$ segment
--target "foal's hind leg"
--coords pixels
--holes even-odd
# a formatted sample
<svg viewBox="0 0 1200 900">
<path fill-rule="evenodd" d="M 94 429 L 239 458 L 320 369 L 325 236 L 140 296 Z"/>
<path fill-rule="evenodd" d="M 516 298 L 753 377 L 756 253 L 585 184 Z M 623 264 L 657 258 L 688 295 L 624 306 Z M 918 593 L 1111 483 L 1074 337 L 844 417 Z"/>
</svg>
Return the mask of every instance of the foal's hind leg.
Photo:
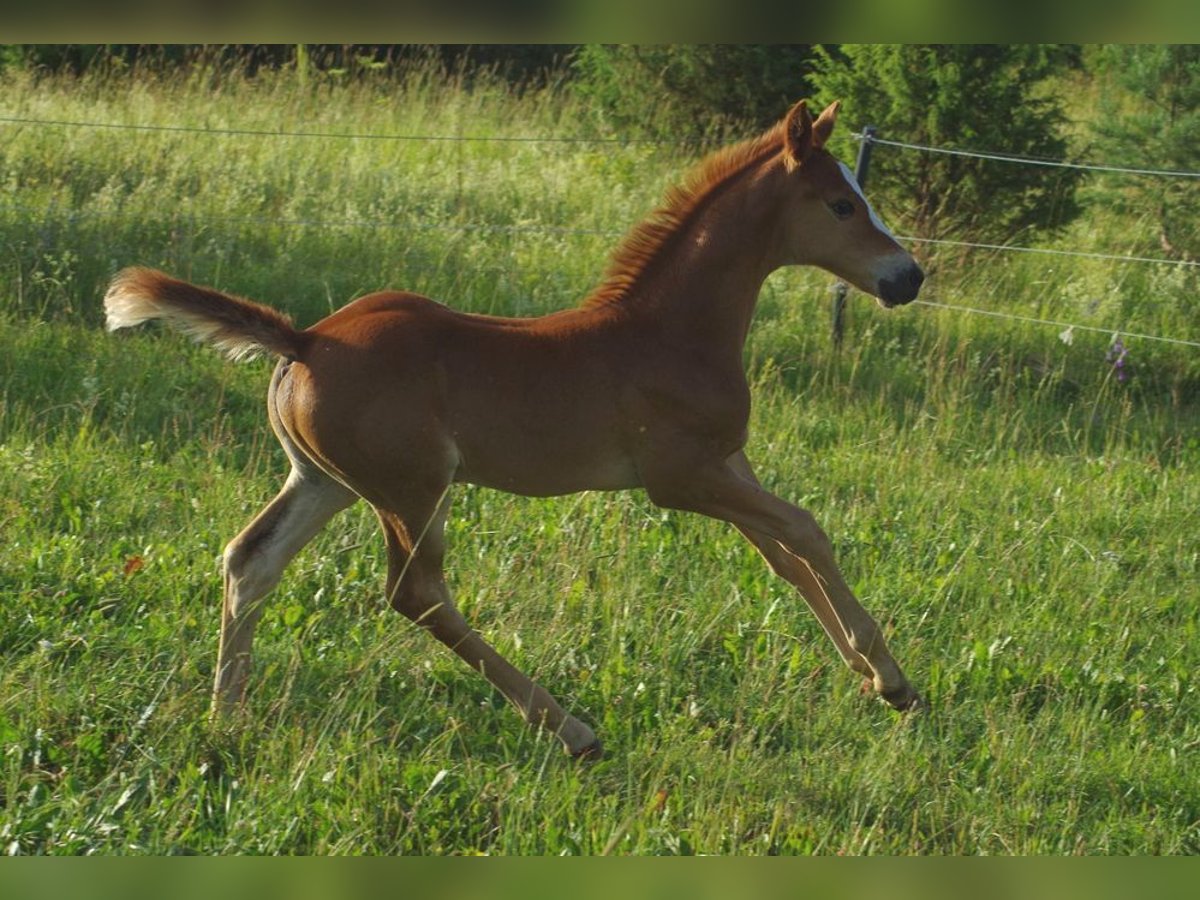
<svg viewBox="0 0 1200 900">
<path fill-rule="evenodd" d="M 337 512 L 347 507 L 357 499 L 356 495 L 315 468 L 300 465 L 294 467 L 280 493 L 226 548 L 224 556 L 224 594 L 219 647 L 213 698 L 213 712 L 218 715 L 230 712 L 242 700 L 248 676 L 254 630 L 262 612 L 262 599 L 278 582 L 286 565 Z"/>
<path fill-rule="evenodd" d="M 527 723 L 541 727 L 556 735 L 570 755 L 595 758 L 602 754 L 601 744 L 590 727 L 564 711 L 549 693 L 506 660 L 470 627 L 454 605 L 443 575 L 443 528 L 448 505 L 444 495 L 431 503 L 417 505 L 421 512 L 404 516 L 376 507 L 386 537 L 389 563 L 387 590 L 391 605 L 451 649 L 470 666 L 483 675 L 518 709 Z"/>
<path fill-rule="evenodd" d="M 790 576 L 852 667 L 860 671 L 864 662 L 876 691 L 894 708 L 904 710 L 918 707 L 923 703 L 886 646 L 881 629 L 854 596 L 834 561 L 831 543 L 810 514 L 765 491 L 755 478 L 748 462 L 740 452 L 721 463 L 698 467 L 682 478 L 674 469 L 665 477 L 646 484 L 652 498 L 660 504 L 694 511 L 733 523 L 757 544 L 781 575 Z"/>
</svg>

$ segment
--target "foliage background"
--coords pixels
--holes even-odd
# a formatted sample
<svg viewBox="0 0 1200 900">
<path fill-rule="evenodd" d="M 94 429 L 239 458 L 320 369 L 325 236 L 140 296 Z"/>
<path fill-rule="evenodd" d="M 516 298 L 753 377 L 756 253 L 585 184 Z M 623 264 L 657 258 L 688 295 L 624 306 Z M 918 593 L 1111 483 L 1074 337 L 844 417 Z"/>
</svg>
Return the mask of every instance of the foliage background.
<svg viewBox="0 0 1200 900">
<path fill-rule="evenodd" d="M 928 146 L 1009 154 L 1037 159 L 1062 160 L 1069 156 L 1063 100 L 1046 90 L 1046 80 L 1063 73 L 1069 54 L 1061 49 L 1036 45 L 842 45 L 835 53 L 819 47 L 813 85 L 821 97 L 842 99 L 848 120 L 874 124 L 882 137 Z M 1082 173 L 1077 170 L 998 164 L 991 160 L 926 153 L 881 153 L 870 174 L 871 186 L 890 198 L 901 198 L 892 216 L 902 233 L 923 238 L 1007 242 L 1029 231 L 1059 229 L 1079 213 L 1073 195 Z"/>
<path fill-rule="evenodd" d="M 1093 48 L 1093 66 L 1113 73 L 1127 100 L 1115 115 L 1100 117 L 1093 126 L 1095 141 L 1117 165 L 1146 168 L 1150 159 L 1156 167 L 1195 173 L 1200 170 L 1200 46 L 1157 46 L 1108 46 Z M 1195 261 L 1200 250 L 1200 184 L 1197 177 L 1163 180 L 1145 179 L 1104 182 L 1103 200 L 1130 217 L 1150 217 L 1157 225 L 1157 241 L 1146 240 L 1146 247 L 1180 259 Z"/>
</svg>

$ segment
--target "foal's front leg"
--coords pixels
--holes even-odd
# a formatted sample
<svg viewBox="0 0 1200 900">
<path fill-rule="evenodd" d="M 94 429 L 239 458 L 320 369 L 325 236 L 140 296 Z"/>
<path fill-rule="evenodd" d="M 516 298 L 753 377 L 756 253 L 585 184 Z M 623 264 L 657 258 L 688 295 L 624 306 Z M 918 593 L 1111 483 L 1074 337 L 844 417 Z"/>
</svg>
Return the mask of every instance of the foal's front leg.
<svg viewBox="0 0 1200 900">
<path fill-rule="evenodd" d="M 774 572 L 797 588 L 804 597 L 824 630 L 834 644 L 848 667 L 867 678 L 874 680 L 874 672 L 866 658 L 851 646 L 848 636 L 831 602 L 824 585 L 808 561 L 792 552 L 778 541 L 763 533 L 738 525 L 738 529 L 756 548 Z M 734 471 L 756 484 L 760 484 L 744 454 L 738 453 L 727 462 Z"/>
<path fill-rule="evenodd" d="M 797 586 L 850 667 L 871 679 L 875 689 L 892 707 L 903 710 L 919 706 L 921 698 L 902 673 L 887 647 L 881 629 L 854 596 L 835 563 L 831 543 L 810 513 L 786 502 L 765 490 L 756 480 L 748 460 L 739 452 L 725 461 L 693 470 L 687 477 L 646 484 L 652 499 L 661 505 L 694 511 L 735 524 L 757 547 L 777 573 Z"/>
</svg>

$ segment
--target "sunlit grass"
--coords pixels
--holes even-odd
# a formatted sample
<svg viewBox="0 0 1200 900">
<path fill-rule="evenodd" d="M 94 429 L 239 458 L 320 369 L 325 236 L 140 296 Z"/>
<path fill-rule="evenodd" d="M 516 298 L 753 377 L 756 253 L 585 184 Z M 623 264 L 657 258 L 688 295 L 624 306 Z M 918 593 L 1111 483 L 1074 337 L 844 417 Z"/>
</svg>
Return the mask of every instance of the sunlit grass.
<svg viewBox="0 0 1200 900">
<path fill-rule="evenodd" d="M 591 286 L 617 233 L 650 208 L 686 162 L 670 147 L 276 138 L 4 126 L 0 172 L 0 528 L 7 551 L 0 556 L 0 847 L 11 853 L 1195 853 L 1200 846 L 1197 572 L 1197 361 L 1183 349 L 1132 342 L 1133 380 L 1120 383 L 1104 357 L 1108 336 L 1078 332 L 1069 345 L 1049 329 L 916 307 L 887 312 L 853 297 L 842 350 L 828 341 L 828 276 L 782 272 L 768 282 L 746 355 L 756 400 L 749 453 L 769 487 L 813 510 L 833 539 L 848 579 L 885 627 L 894 651 L 931 703 L 928 716 L 909 722 L 863 694 L 801 602 L 728 527 L 654 508 L 640 492 L 532 500 L 461 487 L 449 527 L 451 589 L 479 630 L 601 733 L 610 756 L 589 767 L 569 762 L 555 741 L 528 730 L 481 678 L 385 607 L 382 542 L 368 508 L 347 510 L 298 557 L 265 608 L 247 720 L 224 728 L 207 724 L 219 605 L 221 548 L 277 490 L 286 468 L 261 412 L 269 362 L 237 366 L 164 330 L 104 335 L 98 297 L 116 268 L 142 262 L 286 308 L 305 324 L 366 289 L 407 286 L 462 308 L 523 315 L 574 304 Z M 277 131 L 584 136 L 581 112 L 559 94 L 516 99 L 497 85 L 469 92 L 415 76 L 408 85 L 297 85 L 284 74 L 260 79 L 12 80 L 0 89 L 0 110 L 31 117 Z M 1182 275 L 1125 274 L 1116 266 L 1019 258 L 940 265 L 928 297 L 1084 323 L 1125 320 L 1125 327 L 1195 338 Z M 1123 227 L 1093 214 L 1098 238 Z M 506 230 L 445 228 L 486 222 Z"/>
</svg>

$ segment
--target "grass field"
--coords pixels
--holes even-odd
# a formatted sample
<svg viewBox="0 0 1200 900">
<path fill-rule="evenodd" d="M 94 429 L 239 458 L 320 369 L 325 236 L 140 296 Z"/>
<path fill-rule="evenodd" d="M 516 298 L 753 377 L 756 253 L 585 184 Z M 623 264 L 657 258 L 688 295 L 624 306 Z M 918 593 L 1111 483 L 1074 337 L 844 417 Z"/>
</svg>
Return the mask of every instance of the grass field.
<svg viewBox="0 0 1200 900">
<path fill-rule="evenodd" d="M 828 275 L 783 271 L 767 282 L 746 356 L 756 401 L 749 452 L 770 488 L 813 510 L 833 539 L 845 572 L 931 709 L 906 719 L 862 693 L 801 601 L 728 526 L 654 508 L 640 492 L 534 500 L 460 487 L 449 531 L 451 589 L 478 630 L 600 732 L 609 755 L 591 766 L 568 761 L 556 741 L 527 730 L 488 684 L 385 606 L 383 543 L 365 506 L 346 511 L 289 568 L 260 625 L 247 721 L 217 728 L 206 717 L 216 647 L 222 547 L 276 491 L 287 469 L 262 408 L 270 362 L 235 365 L 162 329 L 105 335 L 99 297 L 117 268 L 142 263 L 282 307 L 306 325 L 360 293 L 389 286 L 418 290 L 462 309 L 524 316 L 575 304 L 598 277 L 615 236 L 646 213 L 690 161 L 676 146 L 608 143 L 451 142 L 0 124 L 0 528 L 0 845 L 7 853 L 584 854 L 1193 853 L 1200 851 L 1199 557 L 1200 357 L 1195 348 L 1128 339 L 1127 381 L 1105 360 L 1109 336 L 1079 331 L 1067 345 L 1052 328 L 915 306 L 887 312 L 856 296 L 840 352 L 828 341 Z M 268 132 L 515 137 L 594 135 L 589 112 L 554 92 L 518 98 L 485 83 L 470 92 L 416 75 L 404 86 L 190 75 L 36 80 L 11 71 L 0 85 L 0 116 Z M 923 296 L 932 300 L 1197 341 L 1196 275 L 1171 268 L 1016 255 L 939 261 Z M 1132 227 L 1093 209 L 1051 246 L 1114 252 Z"/>
</svg>

